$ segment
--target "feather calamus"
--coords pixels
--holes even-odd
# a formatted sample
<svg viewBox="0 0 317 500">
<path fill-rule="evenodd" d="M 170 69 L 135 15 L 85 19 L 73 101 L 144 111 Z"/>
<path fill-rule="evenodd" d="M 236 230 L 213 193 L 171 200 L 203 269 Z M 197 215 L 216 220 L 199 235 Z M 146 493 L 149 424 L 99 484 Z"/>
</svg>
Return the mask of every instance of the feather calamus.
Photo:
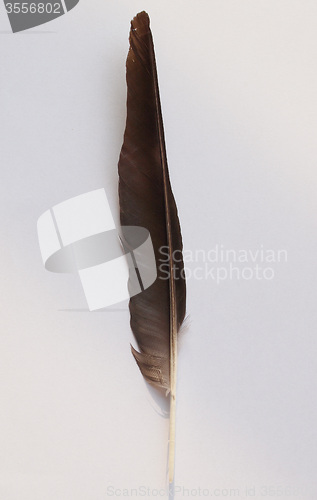
<svg viewBox="0 0 317 500">
<path fill-rule="evenodd" d="M 132 347 L 132 352 L 143 376 L 153 386 L 170 394 L 169 481 L 173 481 L 174 467 L 176 379 L 177 357 L 177 334 L 185 316 L 186 289 L 182 253 L 182 240 L 176 205 L 171 188 L 167 164 L 162 117 L 153 42 L 147 13 L 141 12 L 132 20 L 129 40 L 130 44 L 126 65 L 127 93 L 127 118 L 123 144 L 119 160 L 119 190 L 120 218 L 122 226 L 142 226 L 149 231 L 153 244 L 157 268 L 157 279 L 149 288 L 131 298 L 129 305 L 131 320 L 131 328 L 138 345 L 138 351 Z"/>
</svg>

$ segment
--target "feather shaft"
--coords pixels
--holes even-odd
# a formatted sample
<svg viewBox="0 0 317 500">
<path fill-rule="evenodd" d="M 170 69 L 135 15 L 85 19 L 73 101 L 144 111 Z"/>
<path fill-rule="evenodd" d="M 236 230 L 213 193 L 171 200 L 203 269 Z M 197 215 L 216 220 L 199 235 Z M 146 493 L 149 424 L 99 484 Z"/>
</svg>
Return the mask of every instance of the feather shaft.
<svg viewBox="0 0 317 500">
<path fill-rule="evenodd" d="M 131 22 L 130 45 L 127 61 L 127 119 L 123 144 L 118 164 L 119 178 L 119 196 L 121 225 L 142 226 L 150 232 L 157 264 L 157 279 L 149 288 L 132 297 L 129 304 L 132 330 L 138 345 L 138 351 L 132 347 L 132 352 L 144 378 L 156 388 L 170 394 L 169 480 L 172 483 L 174 473 L 175 449 L 176 380 L 177 362 L 177 334 L 185 316 L 186 289 L 182 256 L 182 240 L 176 205 L 171 188 L 167 164 L 163 124 L 154 49 L 148 15 L 142 11 Z M 162 267 L 162 249 L 167 249 L 167 258 L 168 280 Z"/>
</svg>

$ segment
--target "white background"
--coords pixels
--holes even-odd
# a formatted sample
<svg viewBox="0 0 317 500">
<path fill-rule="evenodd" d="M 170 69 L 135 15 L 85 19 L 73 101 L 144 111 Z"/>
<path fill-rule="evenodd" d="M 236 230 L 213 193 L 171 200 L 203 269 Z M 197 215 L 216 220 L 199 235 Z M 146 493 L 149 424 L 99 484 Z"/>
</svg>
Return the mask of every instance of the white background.
<svg viewBox="0 0 317 500">
<path fill-rule="evenodd" d="M 181 0 L 112 0 L 81 0 L 71 12 L 57 20 L 24 33 L 12 34 L 3 4 L 0 8 L 1 210 L 0 457 L 0 500 L 104 500 L 117 488 L 116 498 L 126 498 L 132 488 L 149 487 L 148 499 L 166 485 L 168 420 L 161 417 L 130 353 L 131 336 L 127 303 L 89 314 L 78 277 L 48 273 L 42 265 L 36 234 L 36 219 L 50 207 L 79 194 L 104 186 L 117 222 L 117 164 L 125 123 L 125 67 L 130 19 L 140 10 L 148 10 L 155 44 L 171 180 L 179 209 L 185 249 L 209 251 L 217 245 L 227 249 L 286 249 L 288 261 L 274 264 L 274 280 L 238 280 L 188 279 L 188 327 L 180 345 L 177 419 L 176 486 L 188 490 L 200 488 L 219 498 L 246 498 L 246 486 L 255 498 L 295 498 L 307 500 L 316 499 L 316 356 L 316 219 L 317 3 L 309 0 Z M 175 499 L 196 495 L 185 492 L 175 494 Z M 202 263 L 190 263 L 191 270 Z"/>
</svg>

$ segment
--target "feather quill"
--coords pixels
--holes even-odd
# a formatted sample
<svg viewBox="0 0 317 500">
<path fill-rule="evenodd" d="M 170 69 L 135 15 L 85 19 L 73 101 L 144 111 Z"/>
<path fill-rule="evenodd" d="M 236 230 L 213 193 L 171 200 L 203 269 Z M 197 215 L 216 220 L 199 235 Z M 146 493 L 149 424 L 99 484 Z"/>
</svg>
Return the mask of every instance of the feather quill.
<svg viewBox="0 0 317 500">
<path fill-rule="evenodd" d="M 170 395 L 169 481 L 172 482 L 174 473 L 175 420 L 177 352 L 177 335 L 185 315 L 186 290 L 182 252 L 182 240 L 176 205 L 171 188 L 168 170 L 154 49 L 148 14 L 142 11 L 132 20 L 129 40 L 130 44 L 126 65 L 127 93 L 127 118 L 123 144 L 118 164 L 119 182 L 120 219 L 123 226 L 142 226 L 150 232 L 155 254 L 157 269 L 157 279 L 149 288 L 131 298 L 129 305 L 131 319 L 130 324 L 139 349 L 130 348 L 144 378 L 154 387 Z M 168 254 L 167 262 L 162 266 L 162 258 Z"/>
</svg>

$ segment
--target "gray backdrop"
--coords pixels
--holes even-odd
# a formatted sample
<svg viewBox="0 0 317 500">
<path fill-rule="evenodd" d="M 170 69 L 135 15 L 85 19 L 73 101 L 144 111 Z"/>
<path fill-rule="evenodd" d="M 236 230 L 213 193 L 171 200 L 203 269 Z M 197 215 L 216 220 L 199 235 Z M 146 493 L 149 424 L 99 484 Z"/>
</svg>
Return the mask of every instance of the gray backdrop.
<svg viewBox="0 0 317 500">
<path fill-rule="evenodd" d="M 72 11 L 47 24 L 20 34 L 12 34 L 3 5 L 0 9 L 1 109 L 1 274 L 0 395 L 1 399 L 0 496 L 8 500 L 77 500 L 134 497 L 148 487 L 147 499 L 166 487 L 168 421 L 146 387 L 130 353 L 129 315 L 126 302 L 101 312 L 89 313 L 77 276 L 48 273 L 42 265 L 36 234 L 37 217 L 55 204 L 82 193 L 104 186 L 117 222 L 117 164 L 125 123 L 125 63 L 130 19 L 143 8 L 149 12 L 155 44 L 171 180 L 178 205 L 186 252 L 198 255 L 188 261 L 188 324 L 180 345 L 177 418 L 175 499 L 193 496 L 316 499 L 316 492 L 316 215 L 316 92 L 317 2 L 306 0 L 184 1 L 82 0 Z M 274 252 L 275 262 L 264 263 L 274 271 L 272 280 L 236 275 L 218 282 L 210 274 L 210 268 L 230 268 L 230 262 L 207 252 L 215 248 L 237 252 L 245 249 L 248 261 L 236 264 L 242 274 L 244 267 L 255 267 L 250 255 L 258 250 Z M 276 261 L 278 250 L 284 250 L 288 258 Z"/>
</svg>

